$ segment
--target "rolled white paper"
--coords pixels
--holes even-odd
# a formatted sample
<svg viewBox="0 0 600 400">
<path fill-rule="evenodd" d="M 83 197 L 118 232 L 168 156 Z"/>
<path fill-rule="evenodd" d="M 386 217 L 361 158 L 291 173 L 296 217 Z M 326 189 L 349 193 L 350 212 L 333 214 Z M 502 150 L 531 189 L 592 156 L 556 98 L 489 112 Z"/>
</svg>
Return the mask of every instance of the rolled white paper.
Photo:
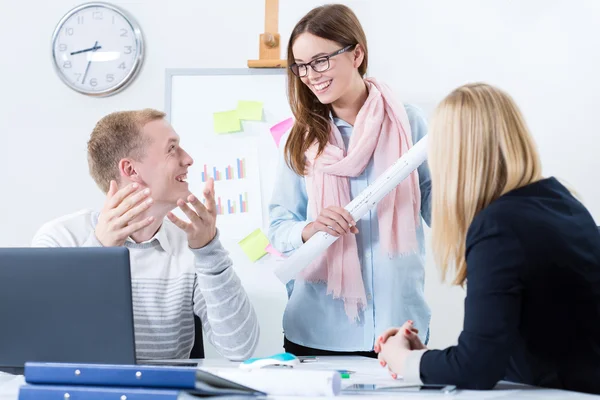
<svg viewBox="0 0 600 400">
<path fill-rule="evenodd" d="M 393 164 L 362 192 L 348 204 L 345 208 L 352 216 L 355 221 L 360 219 L 382 199 L 405 179 L 425 161 L 427 156 L 427 134 Z M 319 231 L 305 243 L 293 252 L 290 257 L 277 263 L 278 265 L 274 270 L 275 275 L 285 284 L 294 278 L 324 251 L 339 238 L 325 232 Z"/>
<path fill-rule="evenodd" d="M 341 385 L 341 375 L 336 371 L 312 370 L 301 370 L 289 368 L 267 368 L 250 370 L 246 370 L 234 368 L 221 368 L 199 367 L 208 372 L 221 377 L 256 390 L 261 391 L 273 396 L 336 396 L 340 393 Z"/>
</svg>

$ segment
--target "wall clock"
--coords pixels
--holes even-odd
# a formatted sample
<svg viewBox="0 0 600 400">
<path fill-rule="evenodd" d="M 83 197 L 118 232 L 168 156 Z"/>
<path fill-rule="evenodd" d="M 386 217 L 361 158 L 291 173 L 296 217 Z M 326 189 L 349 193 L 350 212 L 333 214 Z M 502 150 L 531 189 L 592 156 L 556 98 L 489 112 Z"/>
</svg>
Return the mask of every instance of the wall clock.
<svg viewBox="0 0 600 400">
<path fill-rule="evenodd" d="M 55 70 L 64 83 L 73 90 L 89 96 L 108 96 L 119 92 L 129 85 L 137 75 L 143 62 L 144 54 L 144 42 L 141 30 L 136 21 L 125 11 L 111 4 L 100 2 L 91 2 L 80 5 L 69 11 L 57 24 L 52 37 L 52 57 Z"/>
</svg>

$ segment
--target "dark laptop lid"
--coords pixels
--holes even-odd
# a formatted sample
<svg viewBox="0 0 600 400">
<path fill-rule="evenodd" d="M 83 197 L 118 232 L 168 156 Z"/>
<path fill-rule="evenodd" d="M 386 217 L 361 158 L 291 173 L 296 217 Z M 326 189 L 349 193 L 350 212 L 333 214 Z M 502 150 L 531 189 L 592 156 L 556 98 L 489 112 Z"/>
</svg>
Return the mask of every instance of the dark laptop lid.
<svg viewBox="0 0 600 400">
<path fill-rule="evenodd" d="M 15 372 L 22 368 L 27 361 L 135 364 L 135 352 L 129 253 L 125 247 L 104 248 L 0 248 L 0 370 Z"/>
</svg>

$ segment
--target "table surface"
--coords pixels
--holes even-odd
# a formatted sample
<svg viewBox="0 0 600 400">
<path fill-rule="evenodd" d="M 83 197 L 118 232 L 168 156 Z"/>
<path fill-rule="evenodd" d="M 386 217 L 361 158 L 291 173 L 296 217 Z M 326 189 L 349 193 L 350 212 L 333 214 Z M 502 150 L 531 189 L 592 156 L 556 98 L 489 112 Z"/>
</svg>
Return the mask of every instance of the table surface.
<svg viewBox="0 0 600 400">
<path fill-rule="evenodd" d="M 575 392 L 533 387 L 505 382 L 500 382 L 494 390 L 486 391 L 458 390 L 451 394 L 428 393 L 378 394 L 369 393 L 364 395 L 342 395 L 335 398 L 356 398 L 399 399 L 432 398 L 455 399 L 583 399 L 599 398 L 598 397 Z M 339 370 L 344 369 L 354 371 L 350 379 L 343 379 L 343 387 L 355 383 L 383 383 L 390 384 L 394 382 L 385 369 L 381 367 L 375 359 L 359 357 L 318 357 L 317 361 L 304 363 L 295 368 L 313 370 Z M 17 400 L 19 387 L 24 384 L 24 377 L 20 375 L 12 375 L 0 372 L 0 400 Z M 183 363 L 198 362 L 199 367 L 237 368 L 239 364 L 222 359 L 206 359 L 204 360 L 168 360 L 173 363 Z M 299 397 L 270 396 L 269 399 L 295 399 Z"/>
</svg>

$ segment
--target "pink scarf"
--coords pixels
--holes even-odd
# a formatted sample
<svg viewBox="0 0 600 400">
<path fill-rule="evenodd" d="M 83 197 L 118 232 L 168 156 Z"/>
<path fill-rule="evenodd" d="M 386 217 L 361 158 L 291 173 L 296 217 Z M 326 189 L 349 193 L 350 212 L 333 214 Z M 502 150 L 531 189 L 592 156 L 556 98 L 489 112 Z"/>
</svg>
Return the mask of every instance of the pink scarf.
<svg viewBox="0 0 600 400">
<path fill-rule="evenodd" d="M 330 139 L 322 154 L 317 159 L 318 143 L 314 143 L 306 152 L 308 172 L 306 177 L 308 196 L 313 220 L 328 206 L 345 206 L 351 201 L 349 178 L 361 175 L 373 156 L 375 170 L 378 176 L 412 147 L 411 130 L 407 114 L 402 104 L 397 103 L 388 87 L 377 83 L 373 78 L 367 78 L 368 97 L 357 116 L 346 155 L 344 142 L 337 127 L 332 122 Z M 346 312 L 351 321 L 357 321 L 359 310 L 366 306 L 366 297 L 355 236 L 350 233 L 341 237 L 303 271 L 302 276 L 307 281 L 327 283 L 327 294 L 343 299 Z M 418 247 L 416 228 L 420 222 L 420 192 L 417 170 L 416 170 L 376 206 L 379 223 L 379 235 L 382 247 L 391 255 L 415 253 Z"/>
</svg>

